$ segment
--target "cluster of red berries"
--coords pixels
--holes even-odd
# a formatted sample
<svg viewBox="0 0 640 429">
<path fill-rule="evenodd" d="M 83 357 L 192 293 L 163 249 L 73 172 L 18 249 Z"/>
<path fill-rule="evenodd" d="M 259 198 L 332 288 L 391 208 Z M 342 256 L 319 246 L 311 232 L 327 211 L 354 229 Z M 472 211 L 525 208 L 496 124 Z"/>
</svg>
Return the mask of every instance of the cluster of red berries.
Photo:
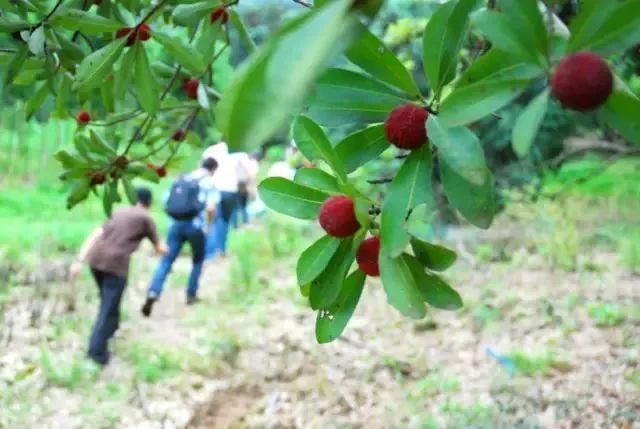
<svg viewBox="0 0 640 429">
<path fill-rule="evenodd" d="M 343 238 L 351 236 L 357 232 L 360 226 L 355 214 L 355 206 L 352 199 L 343 195 L 336 195 L 326 200 L 321 206 L 318 219 L 321 226 L 328 235 L 339 238 Z M 361 271 L 370 276 L 379 276 L 379 265 L 378 260 L 380 248 L 380 240 L 376 235 L 363 241 L 360 245 L 356 253 L 356 260 Z"/>
<path fill-rule="evenodd" d="M 131 46 L 138 40 L 145 42 L 151 38 L 151 30 L 148 24 L 143 23 L 138 26 L 134 28 L 129 27 L 125 27 L 121 28 L 116 31 L 116 38 L 120 38 L 127 37 L 125 44 L 125 46 Z"/>
</svg>

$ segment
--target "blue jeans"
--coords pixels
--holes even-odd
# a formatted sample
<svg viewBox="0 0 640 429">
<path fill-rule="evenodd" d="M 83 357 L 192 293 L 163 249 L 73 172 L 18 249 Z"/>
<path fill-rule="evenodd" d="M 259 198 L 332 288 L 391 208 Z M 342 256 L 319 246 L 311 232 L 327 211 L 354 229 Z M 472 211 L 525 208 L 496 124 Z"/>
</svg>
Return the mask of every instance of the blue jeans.
<svg viewBox="0 0 640 429">
<path fill-rule="evenodd" d="M 169 273 L 174 262 L 178 256 L 184 243 L 189 242 L 192 252 L 192 270 L 189 279 L 186 293 L 188 297 L 195 297 L 199 287 L 199 278 L 201 274 L 205 253 L 205 235 L 203 231 L 194 220 L 182 220 L 180 221 L 174 221 L 169 230 L 167 239 L 168 251 L 163 257 L 159 265 L 154 274 L 148 293 L 149 297 L 157 297 L 161 295 L 165 281 Z"/>
<path fill-rule="evenodd" d="M 92 274 L 97 284 L 99 292 L 100 304 L 97 318 L 90 337 L 88 354 L 95 362 L 105 365 L 109 359 L 108 342 L 119 327 L 120 311 L 120 303 L 126 284 L 126 278 L 91 268 Z"/>
<path fill-rule="evenodd" d="M 228 234 L 233 215 L 238 203 L 238 193 L 234 192 L 226 192 L 224 191 L 220 193 L 220 201 L 217 206 L 216 211 L 216 217 L 207 237 L 206 252 L 207 258 L 211 258 L 220 253 L 226 253 L 227 247 L 227 242 Z"/>
</svg>

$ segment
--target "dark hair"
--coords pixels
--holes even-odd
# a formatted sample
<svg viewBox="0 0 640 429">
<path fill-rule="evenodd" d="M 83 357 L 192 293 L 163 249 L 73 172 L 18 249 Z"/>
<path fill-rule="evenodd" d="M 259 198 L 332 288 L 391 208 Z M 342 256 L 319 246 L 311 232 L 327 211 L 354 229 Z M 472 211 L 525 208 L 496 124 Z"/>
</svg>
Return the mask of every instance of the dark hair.
<svg viewBox="0 0 640 429">
<path fill-rule="evenodd" d="M 218 166 L 218 162 L 213 158 L 207 158 L 203 160 L 201 164 L 202 168 L 203 168 L 211 172 L 215 171 L 216 170 Z"/>
<path fill-rule="evenodd" d="M 251 158 L 259 162 L 260 161 L 264 158 L 264 152 L 262 151 L 255 151 L 250 154 L 250 158 Z"/>
<path fill-rule="evenodd" d="M 150 190 L 148 188 L 140 187 L 141 188 L 137 188 L 137 201 L 138 203 L 148 207 L 151 205 L 152 199 L 152 194 Z"/>
</svg>

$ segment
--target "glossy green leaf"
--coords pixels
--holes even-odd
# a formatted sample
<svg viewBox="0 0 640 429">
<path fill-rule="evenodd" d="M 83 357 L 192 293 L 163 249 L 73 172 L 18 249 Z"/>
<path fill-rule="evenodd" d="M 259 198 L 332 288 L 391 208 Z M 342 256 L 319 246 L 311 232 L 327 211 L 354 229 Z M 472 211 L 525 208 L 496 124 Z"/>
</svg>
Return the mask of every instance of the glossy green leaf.
<svg viewBox="0 0 640 429">
<path fill-rule="evenodd" d="M 241 41 L 248 53 L 252 53 L 256 50 L 256 46 L 242 18 L 238 12 L 234 9 L 229 11 L 229 16 L 231 24 L 235 27 Z"/>
<path fill-rule="evenodd" d="M 146 51 L 144 48 L 139 48 L 136 52 L 134 80 L 136 89 L 136 94 L 139 102 L 142 107 L 147 113 L 154 114 L 158 111 L 160 104 L 160 89 L 154 74 L 150 67 Z"/>
<path fill-rule="evenodd" d="M 351 173 L 363 165 L 382 154 L 390 145 L 385 136 L 384 124 L 376 124 L 356 132 L 348 136 L 336 145 L 335 150 L 345 166 L 347 173 Z"/>
<path fill-rule="evenodd" d="M 364 287 L 366 275 L 358 269 L 350 275 L 345 280 L 339 295 L 334 304 L 326 310 L 320 310 L 317 315 L 315 332 L 317 341 L 322 344 L 330 342 L 338 338 L 344 330 L 356 308 Z"/>
<path fill-rule="evenodd" d="M 508 53 L 517 59 L 544 67 L 546 62 L 544 55 L 532 47 L 523 29 L 519 28 L 517 20 L 509 16 L 505 13 L 494 10 L 483 10 L 474 15 L 473 20 L 474 27 L 487 37 L 495 48 Z"/>
<path fill-rule="evenodd" d="M 25 104 L 25 114 L 26 120 L 30 119 L 34 113 L 36 113 L 40 108 L 49 94 L 49 89 L 46 83 L 39 84 L 39 86 L 27 101 Z"/>
<path fill-rule="evenodd" d="M 76 205 L 87 198 L 91 189 L 90 186 L 89 180 L 85 178 L 75 182 L 67 198 L 67 203 L 66 205 L 67 209 L 71 209 Z"/>
<path fill-rule="evenodd" d="M 338 248 L 327 265 L 328 268 L 323 271 L 318 277 L 313 280 L 310 291 L 309 300 L 312 309 L 328 309 L 333 305 L 340 294 L 345 278 L 349 270 L 355 259 L 355 251 L 353 248 L 353 238 L 342 239 Z"/>
<path fill-rule="evenodd" d="M 76 156 L 70 154 L 67 150 L 61 149 L 54 154 L 54 158 L 60 162 L 63 168 L 68 169 L 75 169 L 82 168 L 86 166 L 86 162 L 82 159 L 76 155 Z"/>
<path fill-rule="evenodd" d="M 94 88 L 100 86 L 102 82 L 112 70 L 112 66 L 119 57 L 123 49 L 126 38 L 121 38 L 112 42 L 101 49 L 94 52 L 88 56 L 80 63 L 76 76 L 76 81 L 74 84 L 74 90 L 82 91 Z"/>
<path fill-rule="evenodd" d="M 413 319 L 418 319 L 422 318 L 426 315 L 426 311 L 423 298 L 417 286 L 411 271 L 404 257 L 401 256 L 393 258 L 385 254 L 381 253 L 379 259 L 381 279 L 387 296 L 388 302 L 402 314 Z"/>
<path fill-rule="evenodd" d="M 312 188 L 319 190 L 328 194 L 337 194 L 342 192 L 339 184 L 335 177 L 324 171 L 317 168 L 300 168 L 295 172 L 294 182 Z"/>
<path fill-rule="evenodd" d="M 466 127 L 458 127 L 448 128 L 444 126 L 437 116 L 431 114 L 427 121 L 427 128 L 429 139 L 438 149 L 438 157 L 443 160 L 459 174 L 463 178 L 467 181 L 477 186 L 482 186 L 488 178 L 487 173 L 488 169 L 481 144 L 477 136 Z"/>
<path fill-rule="evenodd" d="M 490 73 L 491 68 L 485 63 L 485 68 L 481 70 L 475 69 L 479 74 L 489 72 L 488 76 L 476 81 L 470 81 L 466 80 L 464 84 L 455 88 L 440 105 L 439 119 L 449 127 L 468 124 L 484 117 L 501 108 L 513 100 L 537 78 L 542 76 L 542 71 L 525 64 L 509 66 L 496 72 Z"/>
<path fill-rule="evenodd" d="M 319 209 L 322 204 L 330 195 L 309 187 L 303 186 L 281 177 L 266 178 L 259 186 L 258 189 L 260 197 L 266 206 L 277 212 L 297 218 L 304 219 L 313 219 L 317 218 Z"/>
<path fill-rule="evenodd" d="M 637 96 L 621 87 L 616 87 L 605 104 L 600 108 L 598 112 L 600 119 L 616 130 L 632 143 L 640 144 L 640 100 Z"/>
<path fill-rule="evenodd" d="M 140 44 L 136 44 L 124 54 L 117 72 L 114 77 L 114 97 L 120 100 L 124 98 L 134 72 L 135 64 L 137 56 L 137 51 L 144 48 Z"/>
<path fill-rule="evenodd" d="M 194 26 L 199 20 L 208 15 L 216 8 L 222 5 L 221 0 L 210 0 L 206 1 L 203 1 L 186 4 L 180 4 L 173 8 L 173 19 L 176 24 L 186 26 Z"/>
<path fill-rule="evenodd" d="M 406 222 L 405 228 L 411 236 L 418 238 L 419 240 L 426 241 L 430 240 L 434 237 L 433 224 L 437 213 L 433 203 L 431 204 L 420 204 L 413 209 Z"/>
<path fill-rule="evenodd" d="M 362 35 L 345 54 L 350 61 L 375 78 L 387 84 L 399 89 L 415 98 L 420 96 L 420 92 L 411 74 L 389 48 L 376 36 L 361 24 L 361 30 Z"/>
<path fill-rule="evenodd" d="M 117 156 L 115 148 L 106 141 L 102 136 L 97 133 L 92 129 L 90 132 L 91 151 L 95 153 L 100 154 L 106 155 L 110 157 Z"/>
<path fill-rule="evenodd" d="M 126 177 L 122 177 L 122 181 L 125 191 L 125 193 L 130 204 L 135 205 L 137 202 L 137 192 L 130 179 L 125 176 Z"/>
<path fill-rule="evenodd" d="M 54 26 L 74 31 L 79 31 L 85 34 L 100 34 L 108 32 L 114 32 L 119 29 L 127 26 L 117 21 L 96 14 L 91 11 L 84 11 L 77 9 L 73 9 L 69 8 L 56 11 L 50 22 Z"/>
<path fill-rule="evenodd" d="M 445 193 L 450 204 L 458 210 L 462 215 L 466 219 L 471 223 L 481 228 L 488 228 L 492 222 L 495 212 L 495 200 L 494 181 L 491 172 L 487 170 L 487 178 L 482 185 L 474 185 L 463 178 L 456 169 L 452 168 L 444 159 L 440 158 L 440 174 Z"/>
<path fill-rule="evenodd" d="M 249 150 L 256 148 L 282 128 L 291 115 L 299 109 L 312 84 L 328 63 L 341 54 L 358 34 L 352 30 L 357 21 L 350 12 L 351 0 L 337 0 L 307 13 L 285 25 L 272 39 L 255 52 L 235 74 L 234 80 L 225 92 L 217 107 L 217 118 L 218 124 L 231 147 Z"/>
<path fill-rule="evenodd" d="M 455 77 L 458 60 L 458 54 L 466 37 L 469 18 L 469 13 L 478 5 L 478 0 L 460 0 L 456 1 L 450 1 L 439 6 L 430 18 L 426 26 L 423 36 L 423 64 L 431 89 L 435 95 L 435 98 L 439 99 L 439 95 L 443 86 L 449 83 Z"/>
<path fill-rule="evenodd" d="M 571 23 L 570 27 L 571 31 L 568 48 L 570 52 L 589 50 L 605 56 L 619 53 L 636 44 L 640 38 L 640 0 L 629 0 L 622 2 L 604 2 L 597 0 L 585 0 L 581 6 L 581 10 Z"/>
<path fill-rule="evenodd" d="M 432 159 L 429 145 L 425 145 L 421 148 L 413 151 L 406 159 L 393 180 L 386 195 L 382 208 L 380 232 L 381 242 L 381 252 L 394 257 L 402 253 L 409 242 L 409 235 L 403 226 L 410 210 L 419 204 L 430 203 L 433 199 L 433 194 L 431 183 Z"/>
<path fill-rule="evenodd" d="M 331 259 L 336 252 L 341 243 L 341 240 L 327 235 L 325 235 L 314 243 L 301 254 L 298 260 L 296 269 L 298 284 L 303 285 L 311 282 L 317 278 L 327 267 Z"/>
<path fill-rule="evenodd" d="M 293 136 L 297 146 L 301 153 L 308 159 L 312 161 L 320 159 L 326 162 L 331 168 L 341 181 L 346 182 L 346 175 L 344 167 L 341 160 L 336 153 L 322 128 L 309 118 L 305 116 L 299 115 L 295 121 L 293 129 Z"/>
<path fill-rule="evenodd" d="M 214 59 L 218 48 L 222 49 L 216 42 L 223 37 L 225 33 L 222 28 L 222 24 L 218 21 L 210 24 L 206 19 L 201 27 L 201 31 L 196 41 L 196 48 L 205 66 L 208 66 Z"/>
<path fill-rule="evenodd" d="M 537 53 L 537 58 L 545 64 L 549 49 L 548 32 L 545 24 L 544 19 L 538 6 L 538 0 L 501 0 L 500 4 L 501 14 L 505 16 L 510 25 L 510 27 L 517 30 L 520 40 L 533 52 Z"/>
<path fill-rule="evenodd" d="M 8 33 L 12 33 L 18 31 L 24 30 L 30 27 L 32 25 L 28 22 L 23 20 L 16 17 L 0 16 L 0 32 Z"/>
<path fill-rule="evenodd" d="M 398 106 L 409 102 L 410 98 L 404 96 L 385 84 L 366 75 L 344 69 L 328 69 L 318 80 L 314 90 L 309 99 L 309 115 L 323 125 L 334 126 L 352 123 L 371 123 L 384 122 L 390 111 Z"/>
<path fill-rule="evenodd" d="M 444 246 L 413 238 L 411 240 L 411 246 L 415 256 L 418 261 L 427 268 L 437 271 L 441 271 L 445 270 L 454 264 L 457 258 L 456 252 Z"/>
<path fill-rule="evenodd" d="M 204 72 L 206 68 L 206 64 L 198 51 L 192 46 L 175 37 L 171 36 L 159 31 L 154 31 L 153 35 L 153 39 L 162 45 L 166 52 L 174 58 L 176 62 L 195 75 L 198 75 Z"/>
<path fill-rule="evenodd" d="M 535 139 L 535 137 L 542 123 L 546 112 L 549 100 L 549 90 L 545 90 L 535 98 L 528 105 L 517 118 L 512 131 L 512 144 L 514 152 L 521 158 L 527 155 Z"/>
<path fill-rule="evenodd" d="M 13 55 L 11 59 L 6 68 L 5 77 L 5 85 L 12 84 L 15 78 L 21 70 L 27 58 L 29 52 L 26 46 L 20 46 Z"/>
<path fill-rule="evenodd" d="M 417 287 L 425 302 L 436 308 L 446 310 L 457 310 L 463 306 L 463 302 L 459 294 L 446 282 L 440 276 L 426 271 L 420 262 L 412 256 L 404 254 L 403 257 L 412 274 Z"/>
</svg>

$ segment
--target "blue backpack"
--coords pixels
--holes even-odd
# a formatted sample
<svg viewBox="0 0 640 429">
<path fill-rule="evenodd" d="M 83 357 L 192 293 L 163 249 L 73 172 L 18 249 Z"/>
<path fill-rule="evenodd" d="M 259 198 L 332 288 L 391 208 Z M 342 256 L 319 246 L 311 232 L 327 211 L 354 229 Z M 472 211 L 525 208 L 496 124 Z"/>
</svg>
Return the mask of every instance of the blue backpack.
<svg viewBox="0 0 640 429">
<path fill-rule="evenodd" d="M 180 176 L 172 185 L 169 196 L 165 205 L 165 211 L 171 217 L 177 220 L 189 220 L 195 218 L 205 207 L 204 202 L 200 201 L 200 186 L 198 180 L 191 179 L 186 176 Z"/>
</svg>

